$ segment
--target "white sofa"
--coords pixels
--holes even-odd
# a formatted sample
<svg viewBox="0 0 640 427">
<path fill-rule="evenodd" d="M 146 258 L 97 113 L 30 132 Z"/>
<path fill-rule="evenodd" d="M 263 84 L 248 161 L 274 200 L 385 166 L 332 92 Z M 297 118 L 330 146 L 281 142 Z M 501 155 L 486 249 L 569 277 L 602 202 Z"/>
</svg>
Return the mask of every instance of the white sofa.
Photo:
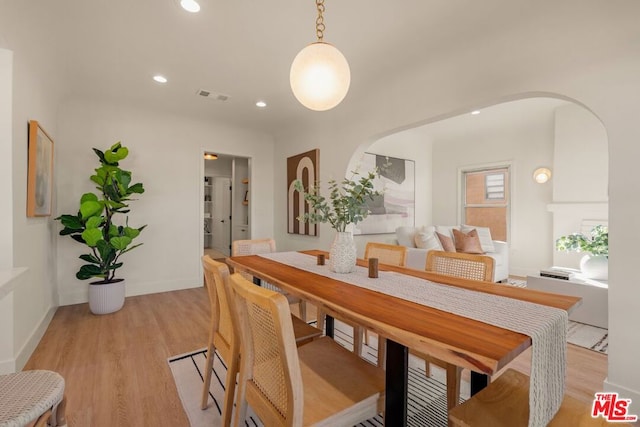
<svg viewBox="0 0 640 427">
<path fill-rule="evenodd" d="M 437 226 L 415 227 L 400 227 L 396 229 L 396 234 L 397 244 L 408 247 L 406 262 L 406 267 L 424 270 L 426 263 L 427 252 L 432 249 L 441 249 L 434 247 L 418 248 L 416 245 L 416 235 L 420 232 L 432 233 L 433 231 L 437 231 L 441 233 L 452 237 L 452 229 L 454 228 L 466 232 L 471 229 L 476 228 L 480 236 L 481 243 L 486 255 L 494 258 L 494 281 L 498 282 L 505 281 L 508 277 L 509 273 L 508 252 L 508 246 L 506 242 L 491 239 L 488 229 L 481 227 L 476 227 L 468 225 L 461 226 Z M 439 245 L 439 241 L 433 244 Z"/>
</svg>

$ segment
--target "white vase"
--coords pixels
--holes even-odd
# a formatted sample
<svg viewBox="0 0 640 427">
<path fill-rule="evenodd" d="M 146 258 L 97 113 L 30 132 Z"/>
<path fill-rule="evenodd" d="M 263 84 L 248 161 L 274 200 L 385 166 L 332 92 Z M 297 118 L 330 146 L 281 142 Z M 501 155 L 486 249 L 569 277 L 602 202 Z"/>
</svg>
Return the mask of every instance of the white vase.
<svg viewBox="0 0 640 427">
<path fill-rule="evenodd" d="M 337 273 L 349 273 L 355 270 L 356 262 L 356 248 L 352 233 L 350 232 L 337 232 L 330 249 L 330 253 L 329 266 L 331 270 Z"/>
<path fill-rule="evenodd" d="M 585 255 L 580 262 L 580 267 L 582 274 L 585 278 L 588 278 L 596 280 L 608 280 L 608 257 L 604 255 Z"/>
<path fill-rule="evenodd" d="M 97 284 L 100 282 L 89 283 L 89 305 L 91 313 L 99 315 L 112 313 L 118 311 L 123 307 L 125 298 L 125 283 L 124 279 L 120 279 L 120 281 L 106 284 Z"/>
</svg>

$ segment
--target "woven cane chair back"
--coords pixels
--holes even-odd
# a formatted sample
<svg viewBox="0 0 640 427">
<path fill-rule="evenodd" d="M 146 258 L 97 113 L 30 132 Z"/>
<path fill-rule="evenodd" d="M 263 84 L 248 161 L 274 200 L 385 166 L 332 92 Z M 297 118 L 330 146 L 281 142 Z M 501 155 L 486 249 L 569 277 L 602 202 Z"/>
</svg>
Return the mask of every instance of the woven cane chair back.
<svg viewBox="0 0 640 427">
<path fill-rule="evenodd" d="M 300 375 L 300 369 L 288 302 L 282 294 L 252 284 L 239 275 L 235 274 L 230 277 L 236 297 L 240 329 L 242 334 L 243 350 L 240 387 L 245 387 L 239 394 L 244 393 L 246 401 L 266 425 L 298 425 L 292 417 L 302 417 L 302 381 Z"/>
<path fill-rule="evenodd" d="M 487 281 L 493 282 L 494 260 L 490 256 L 431 250 L 427 253 L 426 270 L 432 272 L 445 275 L 458 277 L 472 280 Z"/>
<path fill-rule="evenodd" d="M 365 259 L 373 258 L 377 258 L 381 264 L 384 264 L 398 266 L 405 266 L 407 248 L 405 246 L 395 245 L 373 242 L 367 242 L 365 250 Z"/>
</svg>

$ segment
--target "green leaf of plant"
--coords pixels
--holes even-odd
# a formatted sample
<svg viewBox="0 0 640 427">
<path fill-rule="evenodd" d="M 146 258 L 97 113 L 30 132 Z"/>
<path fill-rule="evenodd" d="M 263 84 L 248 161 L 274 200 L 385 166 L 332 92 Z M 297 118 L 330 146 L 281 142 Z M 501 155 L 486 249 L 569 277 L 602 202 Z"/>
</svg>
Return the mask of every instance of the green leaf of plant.
<svg viewBox="0 0 640 427">
<path fill-rule="evenodd" d="M 105 162 L 105 157 L 103 152 L 95 148 L 93 148 L 93 150 L 99 158 L 102 164 L 103 163 Z"/>
<path fill-rule="evenodd" d="M 108 242 L 104 240 L 99 240 L 96 246 L 101 257 L 105 264 L 109 264 L 111 259 L 115 258 L 115 251 L 112 247 Z"/>
<path fill-rule="evenodd" d="M 107 270 L 115 270 L 121 267 L 122 267 L 123 263 L 121 262 L 119 263 L 113 264 L 107 267 Z"/>
<path fill-rule="evenodd" d="M 98 196 L 93 193 L 86 193 L 82 195 L 80 202 L 81 204 L 88 201 L 97 201 L 99 200 Z"/>
<path fill-rule="evenodd" d="M 81 280 L 86 280 L 92 277 L 106 277 L 106 273 L 101 269 L 97 266 L 92 264 L 88 264 L 82 266 L 78 272 L 76 273 L 76 277 Z"/>
<path fill-rule="evenodd" d="M 64 227 L 65 227 L 72 230 L 82 230 L 83 228 L 83 224 L 80 217 L 73 215 L 63 215 L 59 217 L 58 218 Z"/>
<path fill-rule="evenodd" d="M 94 256 L 90 254 L 82 254 L 84 255 L 80 255 L 79 258 L 85 261 L 96 264 L 100 264 L 100 260 Z"/>
<path fill-rule="evenodd" d="M 87 229 L 92 229 L 97 228 L 103 223 L 104 219 L 104 217 L 100 216 L 91 216 L 87 221 L 85 225 Z"/>
<path fill-rule="evenodd" d="M 139 183 L 136 183 L 128 188 L 128 191 L 130 194 L 133 193 L 141 194 L 145 192 L 144 191 L 143 184 Z"/>
<path fill-rule="evenodd" d="M 83 202 L 80 206 L 80 211 L 83 219 L 86 219 L 92 216 L 97 215 L 101 213 L 103 209 L 103 205 L 99 202 L 90 200 Z"/>
<path fill-rule="evenodd" d="M 124 250 L 131 243 L 132 239 L 126 236 L 121 236 L 123 237 L 114 237 L 110 240 L 110 244 L 117 250 Z"/>
<path fill-rule="evenodd" d="M 84 241 L 88 246 L 92 247 L 96 247 L 99 241 L 102 240 L 102 234 L 101 229 L 95 228 L 85 230 L 82 234 L 82 237 Z"/>
<path fill-rule="evenodd" d="M 128 227 L 125 227 L 124 230 L 124 235 L 132 239 L 136 238 L 140 233 L 140 230 Z"/>
</svg>

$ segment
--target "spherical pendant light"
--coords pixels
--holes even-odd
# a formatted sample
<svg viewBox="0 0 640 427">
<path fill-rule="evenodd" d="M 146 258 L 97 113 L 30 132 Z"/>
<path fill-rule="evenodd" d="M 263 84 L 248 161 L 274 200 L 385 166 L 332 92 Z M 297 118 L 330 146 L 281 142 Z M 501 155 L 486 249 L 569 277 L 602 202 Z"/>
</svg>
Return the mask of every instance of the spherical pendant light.
<svg viewBox="0 0 640 427">
<path fill-rule="evenodd" d="M 339 104 L 347 94 L 350 83 L 350 69 L 347 61 L 343 54 L 334 46 L 323 41 L 324 22 L 322 14 L 324 10 L 323 0 L 316 0 L 318 11 L 318 17 L 316 21 L 316 30 L 318 41 L 307 46 L 298 53 L 291 66 L 290 73 L 290 84 L 295 97 L 302 104 L 311 110 L 320 111 L 328 110 Z"/>
</svg>

